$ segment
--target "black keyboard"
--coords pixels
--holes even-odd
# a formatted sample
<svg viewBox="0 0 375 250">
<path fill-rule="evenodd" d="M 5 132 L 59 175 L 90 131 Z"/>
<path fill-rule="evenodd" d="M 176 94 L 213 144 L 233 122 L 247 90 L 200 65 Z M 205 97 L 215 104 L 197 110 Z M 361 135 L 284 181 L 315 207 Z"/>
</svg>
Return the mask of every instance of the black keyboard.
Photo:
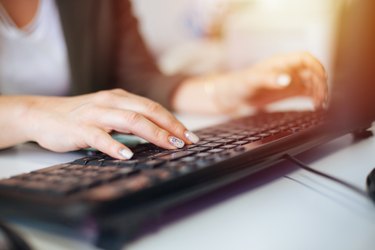
<svg viewBox="0 0 375 250">
<path fill-rule="evenodd" d="M 80 220 L 89 213 L 91 217 L 105 218 L 109 214 L 114 213 L 114 207 L 122 207 L 116 213 L 125 213 L 129 207 L 137 205 L 137 209 L 154 200 L 156 205 L 159 199 L 167 204 L 170 199 L 172 204 L 179 199 L 184 199 L 184 194 L 192 190 L 197 194 L 200 189 L 208 191 L 251 173 L 280 160 L 282 155 L 290 149 L 299 152 L 315 145 L 309 139 L 308 132 L 321 125 L 325 119 L 324 112 L 317 111 L 313 112 L 280 112 L 259 114 L 255 116 L 239 118 L 214 126 L 195 131 L 201 140 L 197 144 L 188 145 L 181 149 L 171 150 L 166 150 L 151 144 L 140 144 L 133 148 L 134 156 L 131 160 L 117 160 L 103 154 L 99 153 L 70 162 L 0 180 L 0 200 L 5 199 L 0 208 L 13 203 L 20 205 L 24 204 L 30 207 L 31 214 L 37 214 L 36 218 L 43 218 L 43 209 L 52 208 L 44 214 L 52 214 L 46 220 L 55 220 L 60 216 L 67 220 Z M 64 208 L 72 204 L 86 204 L 89 208 L 78 210 Z M 17 214 L 17 206 L 13 206 L 11 214 Z M 154 207 L 148 204 L 147 209 Z"/>
<path fill-rule="evenodd" d="M 0 188 L 9 188 L 16 189 L 21 192 L 42 193 L 46 195 L 71 195 L 78 192 L 87 192 L 95 187 L 101 187 L 90 195 L 99 197 L 104 193 L 105 198 L 110 198 L 106 192 L 114 184 L 119 195 L 124 195 L 157 185 L 161 182 L 172 179 L 176 179 L 180 176 L 185 175 L 245 152 L 260 142 L 276 140 L 320 123 L 322 117 L 315 113 L 294 113 L 277 113 L 260 115 L 253 118 L 242 118 L 220 125 L 196 131 L 201 140 L 197 144 L 189 145 L 181 149 L 171 150 L 166 150 L 151 144 L 141 144 L 132 149 L 135 154 L 131 160 L 117 160 L 101 153 L 91 156 L 82 158 L 69 163 L 59 165 L 25 174 L 18 175 L 11 178 L 0 181 Z"/>
</svg>

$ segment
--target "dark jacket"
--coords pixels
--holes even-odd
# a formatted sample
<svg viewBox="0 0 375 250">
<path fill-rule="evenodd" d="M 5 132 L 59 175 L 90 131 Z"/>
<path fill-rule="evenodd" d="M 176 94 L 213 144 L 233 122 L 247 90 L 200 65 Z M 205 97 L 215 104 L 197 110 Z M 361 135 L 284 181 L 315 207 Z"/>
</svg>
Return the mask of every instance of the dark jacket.
<svg viewBox="0 0 375 250">
<path fill-rule="evenodd" d="M 173 92 L 184 77 L 180 76 L 166 76 L 161 73 L 154 62 L 143 41 L 138 30 L 138 22 L 132 14 L 130 0 L 56 0 L 66 41 L 72 76 L 72 95 L 82 94 L 105 89 L 120 87 L 133 93 L 148 97 L 171 109 L 170 98 Z"/>
</svg>

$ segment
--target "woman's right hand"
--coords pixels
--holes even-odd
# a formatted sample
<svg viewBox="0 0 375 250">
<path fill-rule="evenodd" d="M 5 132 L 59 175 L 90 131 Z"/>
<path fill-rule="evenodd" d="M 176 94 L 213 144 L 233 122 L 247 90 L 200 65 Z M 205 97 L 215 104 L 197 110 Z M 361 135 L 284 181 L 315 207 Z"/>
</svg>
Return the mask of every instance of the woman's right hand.
<svg viewBox="0 0 375 250">
<path fill-rule="evenodd" d="M 120 89 L 106 91 L 73 97 L 48 97 L 34 96 L 16 97 L 25 104 L 22 114 L 21 125 L 17 127 L 24 137 L 24 141 L 34 141 L 43 147 L 53 151 L 60 152 L 70 151 L 90 147 L 95 148 L 117 159 L 130 159 L 133 154 L 130 149 L 115 140 L 110 136 L 110 132 L 114 131 L 127 134 L 133 134 L 141 137 L 150 142 L 167 149 L 177 149 L 187 144 L 196 143 L 199 139 L 196 135 L 189 131 L 169 112 L 159 104 L 148 99 L 130 93 Z"/>
</svg>

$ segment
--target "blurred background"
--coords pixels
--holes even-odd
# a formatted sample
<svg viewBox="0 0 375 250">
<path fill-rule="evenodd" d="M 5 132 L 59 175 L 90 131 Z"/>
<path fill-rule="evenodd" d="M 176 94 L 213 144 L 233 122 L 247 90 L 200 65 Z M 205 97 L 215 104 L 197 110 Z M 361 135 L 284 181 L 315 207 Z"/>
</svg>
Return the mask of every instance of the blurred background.
<svg viewBox="0 0 375 250">
<path fill-rule="evenodd" d="M 140 28 L 147 43 L 164 73 L 170 74 L 177 73 L 200 74 L 208 72 L 243 68 L 271 55 L 295 51 L 309 51 L 321 60 L 329 72 L 332 64 L 331 58 L 338 7 L 342 1 L 338 0 L 177 0 L 133 0 L 134 11 L 140 22 Z"/>
</svg>

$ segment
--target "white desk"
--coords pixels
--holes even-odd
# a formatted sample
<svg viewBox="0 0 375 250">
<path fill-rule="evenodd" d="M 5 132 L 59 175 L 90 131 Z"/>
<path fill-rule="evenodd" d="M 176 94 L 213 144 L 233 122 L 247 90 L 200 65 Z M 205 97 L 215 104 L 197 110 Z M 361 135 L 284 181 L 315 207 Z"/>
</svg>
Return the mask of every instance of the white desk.
<svg viewBox="0 0 375 250">
<path fill-rule="evenodd" d="M 375 205 L 370 201 L 337 184 L 302 170 L 295 168 L 293 164 L 285 162 L 215 192 L 209 195 L 191 202 L 184 206 L 173 210 L 165 217 L 165 221 L 158 230 L 144 235 L 127 246 L 126 249 L 137 250 L 158 249 L 162 250 L 177 249 L 237 249 L 279 249 L 296 250 L 307 249 L 373 250 L 375 245 Z M 353 144 L 350 136 L 345 136 L 326 144 L 318 147 L 298 157 L 315 168 L 347 180 L 365 189 L 365 179 L 370 170 L 375 167 L 375 137 Z M 49 152 L 31 144 L 26 144 L 0 153 L 0 177 L 16 174 L 67 161 L 81 157 L 78 153 L 57 154 Z M 36 249 L 47 250 L 72 249 L 95 249 L 86 243 L 26 227 L 18 227 Z"/>
</svg>

